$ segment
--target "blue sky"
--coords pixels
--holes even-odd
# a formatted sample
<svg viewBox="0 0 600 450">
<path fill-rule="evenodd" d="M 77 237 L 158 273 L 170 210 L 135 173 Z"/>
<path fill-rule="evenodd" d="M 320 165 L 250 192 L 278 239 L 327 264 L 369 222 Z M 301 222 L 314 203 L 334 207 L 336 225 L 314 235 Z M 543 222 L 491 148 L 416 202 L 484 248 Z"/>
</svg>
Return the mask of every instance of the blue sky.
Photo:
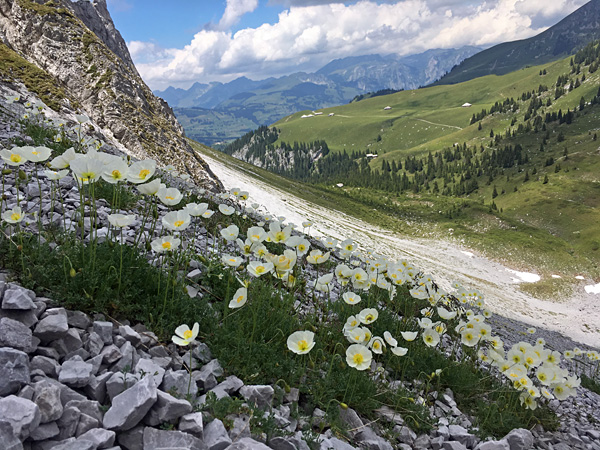
<svg viewBox="0 0 600 450">
<path fill-rule="evenodd" d="M 405 55 L 419 53 L 432 48 L 456 48 L 468 45 L 486 47 L 503 42 L 530 37 L 541 32 L 584 4 L 588 0 L 357 0 L 353 1 L 319 0 L 107 0 L 109 10 L 117 28 L 125 40 L 139 72 L 152 89 L 164 89 L 169 86 L 188 88 L 193 82 L 229 81 L 243 75 L 253 79 L 284 75 L 299 71 L 315 71 L 333 59 L 375 53 Z"/>
</svg>

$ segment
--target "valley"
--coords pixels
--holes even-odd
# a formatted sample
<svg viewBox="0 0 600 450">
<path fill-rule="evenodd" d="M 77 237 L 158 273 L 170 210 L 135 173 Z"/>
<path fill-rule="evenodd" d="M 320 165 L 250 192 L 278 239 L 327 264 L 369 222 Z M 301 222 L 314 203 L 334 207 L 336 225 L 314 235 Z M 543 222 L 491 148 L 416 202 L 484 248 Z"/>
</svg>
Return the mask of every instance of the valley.
<svg viewBox="0 0 600 450">
<path fill-rule="evenodd" d="M 479 289 L 485 294 L 487 303 L 492 310 L 537 326 L 560 332 L 576 340 L 592 345 L 600 345 L 600 296 L 586 292 L 586 286 L 595 285 L 592 274 L 576 272 L 562 273 L 561 278 L 553 278 L 551 273 L 539 272 L 541 280 L 535 283 L 526 283 L 532 275 L 522 269 L 522 259 L 517 255 L 496 258 L 474 249 L 452 235 L 423 237 L 414 232 L 414 224 L 405 222 L 399 224 L 405 233 L 385 229 L 369 221 L 354 217 L 352 208 L 335 207 L 335 194 L 315 189 L 306 189 L 298 183 L 288 180 L 203 146 L 194 144 L 195 148 L 209 164 L 226 188 L 238 187 L 249 192 L 251 200 L 260 203 L 265 209 L 260 212 L 283 217 L 288 221 L 300 225 L 305 219 L 313 222 L 311 235 L 354 239 L 365 249 L 370 248 L 393 259 L 407 258 L 424 270 L 432 274 L 442 287 L 448 289 L 450 282 L 456 280 Z M 559 280 L 565 289 L 562 297 L 536 298 L 522 287 L 539 283 L 546 284 Z M 577 280 L 576 276 L 583 276 L 583 280 Z"/>
</svg>

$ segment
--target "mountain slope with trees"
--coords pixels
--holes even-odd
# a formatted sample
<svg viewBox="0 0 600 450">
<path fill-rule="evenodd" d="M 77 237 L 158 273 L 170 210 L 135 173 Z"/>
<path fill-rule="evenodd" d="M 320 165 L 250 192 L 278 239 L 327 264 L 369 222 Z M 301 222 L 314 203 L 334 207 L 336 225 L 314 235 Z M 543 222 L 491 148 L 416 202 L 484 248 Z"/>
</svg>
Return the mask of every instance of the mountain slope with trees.
<svg viewBox="0 0 600 450">
<path fill-rule="evenodd" d="M 445 228 L 490 251 L 519 250 L 530 264 L 556 270 L 569 266 L 596 270 L 599 261 L 600 235 L 596 225 L 600 217 L 595 206 L 600 204 L 597 174 L 600 169 L 597 135 L 600 131 L 600 46 L 595 41 L 570 58 L 499 77 L 478 79 L 454 86 L 440 86 L 374 98 L 326 110 L 322 116 L 302 117 L 300 113 L 277 122 L 272 128 L 263 128 L 226 148 L 226 152 L 238 156 L 245 154 L 244 146 L 255 155 L 270 155 L 292 147 L 307 157 L 313 150 L 314 157 L 300 169 L 291 167 L 267 167 L 280 174 L 329 189 L 340 189 L 349 197 L 411 222 L 430 223 L 439 231 Z M 471 107 L 460 107 L 459 94 L 480 100 Z M 327 148 L 328 154 L 314 153 L 318 147 Z M 522 233 L 505 233 L 514 228 Z M 483 235 L 475 230 L 487 230 Z M 392 110 L 382 109 L 389 104 Z"/>
</svg>

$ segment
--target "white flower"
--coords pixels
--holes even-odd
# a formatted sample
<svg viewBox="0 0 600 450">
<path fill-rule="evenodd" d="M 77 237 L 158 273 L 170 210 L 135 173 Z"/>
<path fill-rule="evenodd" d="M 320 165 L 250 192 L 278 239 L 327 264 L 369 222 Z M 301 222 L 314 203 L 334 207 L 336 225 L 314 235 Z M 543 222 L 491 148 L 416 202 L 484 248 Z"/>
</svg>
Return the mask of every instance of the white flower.
<svg viewBox="0 0 600 450">
<path fill-rule="evenodd" d="M 230 301 L 228 307 L 234 309 L 239 308 L 243 306 L 247 301 L 247 288 L 245 287 L 240 287 L 235 293 L 232 300 Z"/>
<path fill-rule="evenodd" d="M 288 349 L 297 354 L 305 354 L 309 352 L 315 345 L 314 338 L 314 333 L 310 331 L 298 331 L 293 333 L 288 337 L 287 341 L 287 345 Z"/>
<path fill-rule="evenodd" d="M 157 253 L 161 253 L 165 252 L 172 251 L 178 248 L 181 242 L 181 240 L 172 236 L 165 236 L 165 237 L 154 239 L 151 243 L 151 248 Z"/>
<path fill-rule="evenodd" d="M 235 208 L 232 207 L 224 204 L 219 204 L 218 208 L 221 213 L 227 216 L 231 215 L 235 212 Z"/>
<path fill-rule="evenodd" d="M 27 158 L 25 152 L 22 151 L 21 147 L 14 147 L 10 150 L 5 149 L 0 151 L 0 158 L 7 164 L 11 166 L 18 166 L 27 162 Z"/>
<path fill-rule="evenodd" d="M 384 338 L 389 345 L 393 347 L 395 347 L 398 345 L 398 341 L 394 338 L 393 337 L 389 331 L 385 331 L 384 334 Z"/>
<path fill-rule="evenodd" d="M 194 203 L 188 203 L 184 208 L 191 216 L 196 217 L 200 216 L 207 211 L 208 207 L 208 203 L 202 203 L 198 204 Z"/>
<path fill-rule="evenodd" d="M 252 261 L 247 265 L 247 270 L 252 276 L 259 277 L 264 274 L 272 271 L 274 267 L 273 263 L 268 262 L 264 263 L 259 261 Z"/>
<path fill-rule="evenodd" d="M 271 222 L 269 225 L 270 232 L 269 230 L 268 237 L 271 242 L 280 243 L 285 243 L 289 238 L 291 234 L 291 226 L 288 226 L 283 229 L 282 230 L 280 222 Z"/>
<path fill-rule="evenodd" d="M 267 235 L 265 231 L 262 227 L 254 226 L 255 227 L 250 227 L 247 231 L 247 238 L 253 243 L 258 243 L 262 242 L 266 239 Z"/>
<path fill-rule="evenodd" d="M 440 336 L 439 333 L 432 328 L 428 328 L 422 333 L 422 337 L 425 344 L 430 347 L 436 347 L 440 340 Z"/>
<path fill-rule="evenodd" d="M 361 300 L 361 296 L 357 294 L 352 292 L 347 292 L 342 295 L 344 301 L 348 304 L 355 305 L 353 304 L 358 304 Z"/>
<path fill-rule="evenodd" d="M 145 159 L 147 160 L 138 161 L 132 164 L 129 168 L 128 179 L 131 183 L 138 184 L 144 183 L 150 179 L 154 175 L 156 168 L 156 161 L 149 159 Z"/>
<path fill-rule="evenodd" d="M 156 194 L 162 203 L 168 206 L 173 206 L 178 205 L 182 198 L 183 198 L 183 194 L 176 188 L 160 188 Z M 130 181 L 135 182 L 131 178 L 130 176 Z"/>
<path fill-rule="evenodd" d="M 44 170 L 43 174 L 50 180 L 52 180 L 56 181 L 61 179 L 68 175 L 68 170 L 64 169 L 64 170 L 57 171 L 49 170 Z"/>
<path fill-rule="evenodd" d="M 120 158 L 115 158 L 105 166 L 102 174 L 102 178 L 109 183 L 114 184 L 126 181 L 129 168 L 126 162 Z"/>
<path fill-rule="evenodd" d="M 368 347 L 374 352 L 372 353 L 381 354 L 383 353 L 383 349 L 385 345 L 382 338 L 377 336 L 373 337 L 372 338 L 368 344 Z"/>
<path fill-rule="evenodd" d="M 137 189 L 141 194 L 148 195 L 152 196 L 157 194 L 162 187 L 166 188 L 166 185 L 162 184 L 160 178 L 157 178 L 147 183 L 137 185 Z"/>
<path fill-rule="evenodd" d="M 73 159 L 70 163 L 70 168 L 78 180 L 83 184 L 93 183 L 100 178 L 104 170 L 104 165 L 102 161 L 87 155 L 83 155 Z"/>
<path fill-rule="evenodd" d="M 232 267 L 237 267 L 243 262 L 243 258 L 240 257 L 227 254 L 223 254 L 222 256 L 221 254 L 221 261 L 226 265 Z"/>
<path fill-rule="evenodd" d="M 346 351 L 346 361 L 349 366 L 355 368 L 360 371 L 365 370 L 370 367 L 371 362 L 372 358 L 372 353 L 369 349 L 362 345 L 358 344 L 350 345 Z"/>
<path fill-rule="evenodd" d="M 56 157 L 50 162 L 50 166 L 55 169 L 63 169 L 68 168 L 73 160 L 81 155 L 77 154 L 72 147 L 68 149 L 62 154 Z"/>
<path fill-rule="evenodd" d="M 50 156 L 52 150 L 44 146 L 33 147 L 27 146 L 25 147 L 21 147 L 21 150 L 28 160 L 34 162 L 42 162 L 47 160 Z"/>
<path fill-rule="evenodd" d="M 365 308 L 359 312 L 358 317 L 361 323 L 366 324 L 370 324 L 374 322 L 378 317 L 378 313 L 377 309 L 373 308 Z"/>
<path fill-rule="evenodd" d="M 5 211 L 2 215 L 2 219 L 7 222 L 13 224 L 21 222 L 24 218 L 25 216 L 19 206 L 17 206 L 9 210 Z"/>
<path fill-rule="evenodd" d="M 76 119 L 79 124 L 82 124 L 87 122 L 90 120 L 88 116 L 84 114 L 78 114 L 77 116 L 76 114 Z"/>
<path fill-rule="evenodd" d="M 415 340 L 418 334 L 418 332 L 401 332 L 402 338 L 409 342 L 410 342 Z"/>
<path fill-rule="evenodd" d="M 191 220 L 191 216 L 184 209 L 179 211 L 173 211 L 168 213 L 163 216 L 162 221 L 163 226 L 168 229 L 172 231 L 182 231 L 188 228 Z"/>
<path fill-rule="evenodd" d="M 221 230 L 220 232 L 222 237 L 228 242 L 232 242 L 236 240 L 239 234 L 239 228 L 234 224 L 233 224 L 228 227 Z"/>
<path fill-rule="evenodd" d="M 457 312 L 455 311 L 451 312 L 446 309 L 442 307 L 438 307 L 437 310 L 438 314 L 441 318 L 445 320 L 449 320 L 455 318 L 457 314 Z"/>
<path fill-rule="evenodd" d="M 329 259 L 330 253 L 331 252 L 328 252 L 324 254 L 319 250 L 312 250 L 309 255 L 309 256 L 306 257 L 306 261 L 311 264 L 320 264 L 325 262 Z"/>
<path fill-rule="evenodd" d="M 405 356 L 408 351 L 408 349 L 403 347 L 392 347 L 391 350 L 394 355 L 399 356 Z"/>
<path fill-rule="evenodd" d="M 106 217 L 108 217 L 109 223 L 113 226 L 119 228 L 123 228 L 129 226 L 135 222 L 135 215 L 114 214 L 110 214 Z"/>
<path fill-rule="evenodd" d="M 191 343 L 195 340 L 199 332 L 199 324 L 195 323 L 191 331 L 188 326 L 184 324 L 180 326 L 175 330 L 175 334 L 177 334 L 172 337 L 172 341 L 176 344 L 182 346 L 186 346 Z"/>
</svg>

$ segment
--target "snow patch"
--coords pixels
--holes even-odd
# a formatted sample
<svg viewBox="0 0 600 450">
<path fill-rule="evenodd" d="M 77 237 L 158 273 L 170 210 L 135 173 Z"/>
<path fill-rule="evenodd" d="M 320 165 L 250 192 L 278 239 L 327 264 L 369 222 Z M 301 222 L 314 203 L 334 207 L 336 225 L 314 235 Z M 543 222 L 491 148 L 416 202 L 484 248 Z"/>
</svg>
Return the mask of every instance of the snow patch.
<svg viewBox="0 0 600 450">
<path fill-rule="evenodd" d="M 585 278 L 583 276 L 579 275 L 574 277 L 576 278 L 574 279 L 580 280 L 584 280 Z"/>
<path fill-rule="evenodd" d="M 600 294 L 600 283 L 599 283 L 595 285 L 588 285 L 584 288 L 586 292 L 586 293 L 593 294 Z"/>
<path fill-rule="evenodd" d="M 470 258 L 473 258 L 475 255 L 473 253 L 466 251 L 461 251 L 461 253 L 462 253 Z"/>
<path fill-rule="evenodd" d="M 558 275 L 553 275 L 555 274 L 551 275 L 552 277 L 552 278 L 556 279 L 560 279 L 562 277 Z"/>
<path fill-rule="evenodd" d="M 506 269 L 506 271 L 507 271 L 517 276 L 516 277 L 516 278 L 513 277 L 512 279 L 514 283 L 518 283 L 523 282 L 532 283 L 540 281 L 541 277 L 538 275 L 533 273 L 521 272 L 510 269 Z"/>
</svg>

